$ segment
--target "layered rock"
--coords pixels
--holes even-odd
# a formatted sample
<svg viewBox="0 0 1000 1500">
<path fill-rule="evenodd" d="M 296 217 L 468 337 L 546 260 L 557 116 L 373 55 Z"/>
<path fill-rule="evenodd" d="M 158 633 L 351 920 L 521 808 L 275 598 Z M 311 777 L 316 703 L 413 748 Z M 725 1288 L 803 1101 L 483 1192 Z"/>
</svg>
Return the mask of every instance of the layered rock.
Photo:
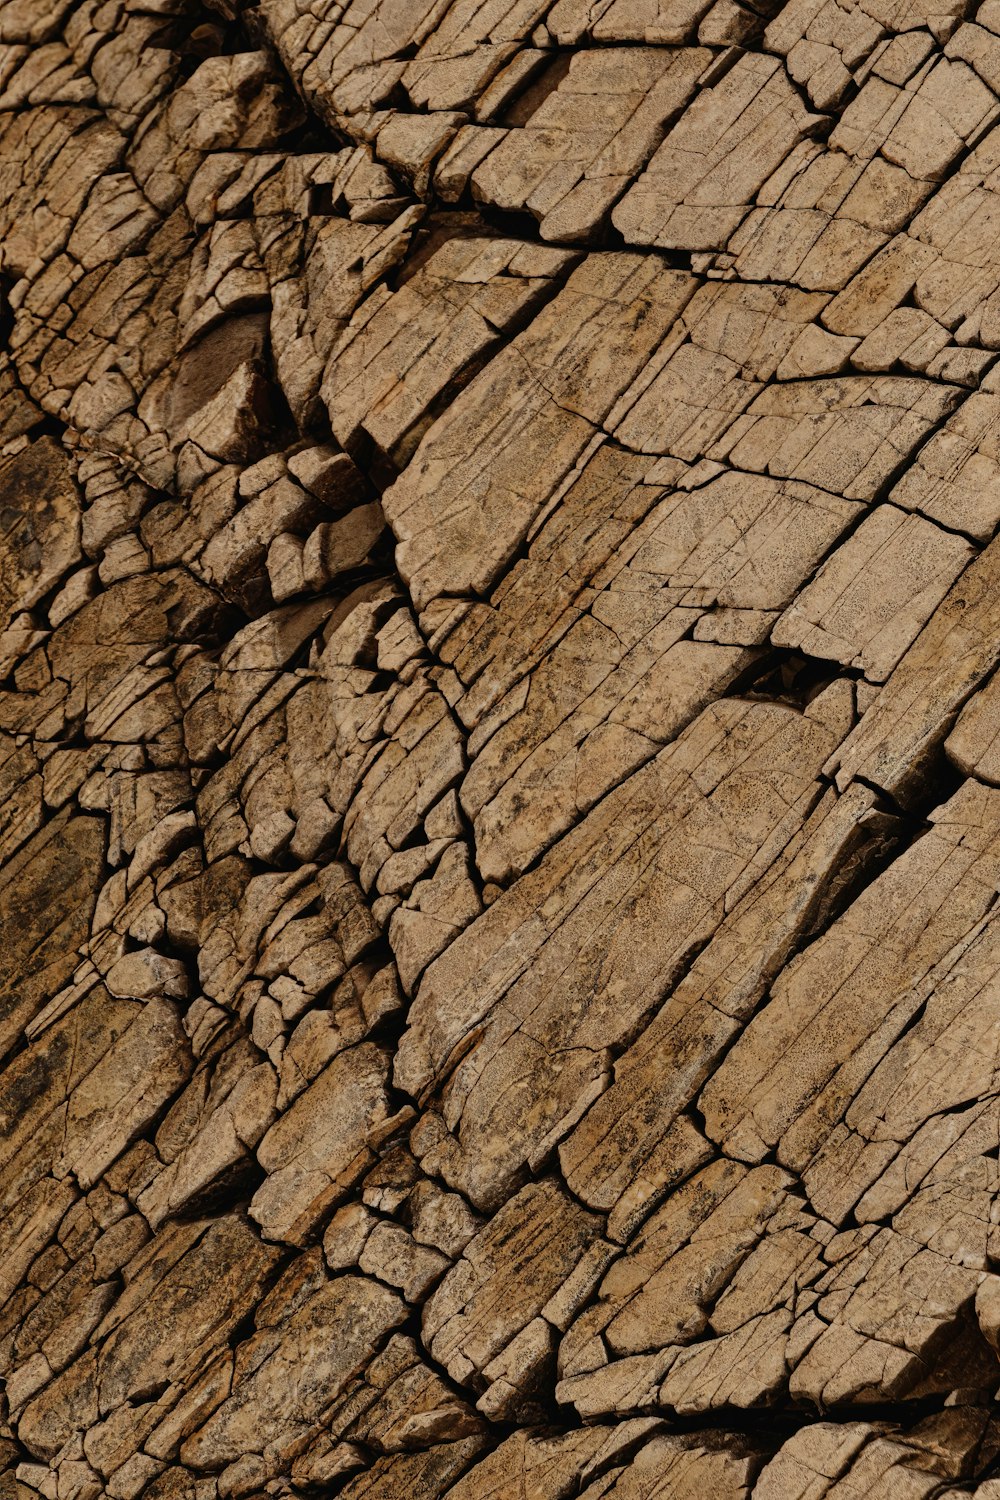
<svg viewBox="0 0 1000 1500">
<path fill-rule="evenodd" d="M 1000 258 L 994 230 L 1000 144 L 1000 7 L 710 0 L 113 0 L 0 0 L 0 1485 L 25 1500 L 212 1500 L 337 1493 L 347 1500 L 829 1500 L 1000 1495 L 999 1031 L 1000 665 Z"/>
</svg>

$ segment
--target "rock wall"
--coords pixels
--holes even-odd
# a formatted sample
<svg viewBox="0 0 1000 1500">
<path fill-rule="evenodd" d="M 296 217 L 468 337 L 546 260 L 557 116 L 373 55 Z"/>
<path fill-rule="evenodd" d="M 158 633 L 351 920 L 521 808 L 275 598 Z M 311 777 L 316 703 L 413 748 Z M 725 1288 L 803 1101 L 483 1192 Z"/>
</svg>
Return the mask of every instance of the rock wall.
<svg viewBox="0 0 1000 1500">
<path fill-rule="evenodd" d="M 320 1495 L 390 1500 L 993 1500 L 1000 1496 L 1000 675 L 1000 2 L 992 0 L 261 0 L 1 0 L 0 42 L 0 1494 L 4 1500 L 204 1500 Z"/>
</svg>

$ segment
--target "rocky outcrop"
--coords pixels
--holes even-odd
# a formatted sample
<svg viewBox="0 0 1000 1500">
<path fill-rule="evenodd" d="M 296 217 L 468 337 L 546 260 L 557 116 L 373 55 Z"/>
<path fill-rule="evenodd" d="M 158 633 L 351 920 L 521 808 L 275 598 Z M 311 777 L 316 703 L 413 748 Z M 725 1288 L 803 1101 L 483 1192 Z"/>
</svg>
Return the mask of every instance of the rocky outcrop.
<svg viewBox="0 0 1000 1500">
<path fill-rule="evenodd" d="M 1000 5 L 786 0 L 0 0 L 0 1492 L 14 1500 L 234 1500 L 321 1494 L 375 1500 L 992 1500 L 1000 1495 L 1000 1024 L 1000 365 Z"/>
</svg>

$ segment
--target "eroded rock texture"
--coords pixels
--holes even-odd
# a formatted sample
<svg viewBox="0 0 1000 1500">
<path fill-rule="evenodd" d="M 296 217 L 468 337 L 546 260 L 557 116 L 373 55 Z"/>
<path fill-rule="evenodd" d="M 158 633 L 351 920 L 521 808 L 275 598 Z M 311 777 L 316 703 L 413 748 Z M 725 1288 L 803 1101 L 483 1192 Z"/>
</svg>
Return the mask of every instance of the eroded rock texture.
<svg viewBox="0 0 1000 1500">
<path fill-rule="evenodd" d="M 1000 1478 L 1000 652 L 1000 2 L 994 0 L 81 0 L 1 0 L 0 67 L 0 1491 L 5 1500 L 217 1500 L 290 1495 L 399 1500 L 998 1500 Z"/>
</svg>

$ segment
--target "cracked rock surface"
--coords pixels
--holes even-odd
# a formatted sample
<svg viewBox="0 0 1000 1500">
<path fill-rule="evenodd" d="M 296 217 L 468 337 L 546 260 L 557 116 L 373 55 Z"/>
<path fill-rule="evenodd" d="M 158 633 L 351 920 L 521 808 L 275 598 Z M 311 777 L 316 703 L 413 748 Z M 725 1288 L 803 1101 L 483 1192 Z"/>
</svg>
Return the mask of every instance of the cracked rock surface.
<svg viewBox="0 0 1000 1500">
<path fill-rule="evenodd" d="M 0 0 L 0 1500 L 263 1500 L 1000 1500 L 1000 0 Z"/>
</svg>

